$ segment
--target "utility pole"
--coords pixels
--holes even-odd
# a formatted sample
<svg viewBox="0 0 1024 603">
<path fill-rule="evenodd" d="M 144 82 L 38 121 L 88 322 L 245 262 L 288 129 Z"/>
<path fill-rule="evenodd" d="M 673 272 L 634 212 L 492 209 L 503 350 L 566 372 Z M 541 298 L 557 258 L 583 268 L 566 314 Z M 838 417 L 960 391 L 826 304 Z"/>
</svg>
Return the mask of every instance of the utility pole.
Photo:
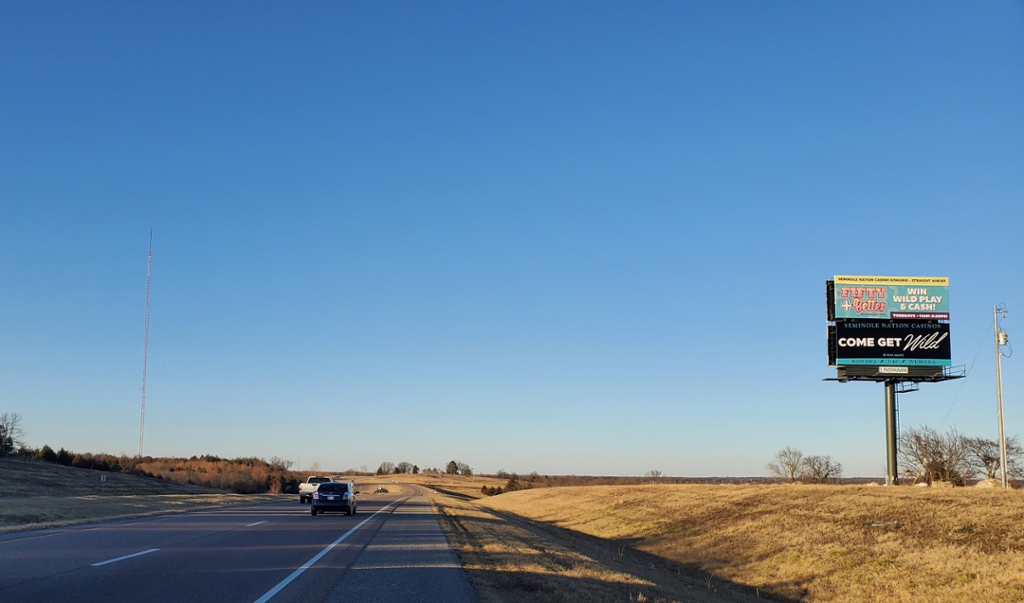
<svg viewBox="0 0 1024 603">
<path fill-rule="evenodd" d="M 994 306 L 993 311 L 994 320 L 997 394 L 998 422 L 998 428 L 1000 455 L 1001 482 L 1004 489 L 1008 489 L 1007 462 L 1007 450 L 1004 429 L 1003 406 L 1001 380 L 1001 353 L 1000 346 L 1008 343 L 1007 334 L 999 328 L 998 322 L 1001 314 L 1005 318 L 1006 310 Z"/>
</svg>

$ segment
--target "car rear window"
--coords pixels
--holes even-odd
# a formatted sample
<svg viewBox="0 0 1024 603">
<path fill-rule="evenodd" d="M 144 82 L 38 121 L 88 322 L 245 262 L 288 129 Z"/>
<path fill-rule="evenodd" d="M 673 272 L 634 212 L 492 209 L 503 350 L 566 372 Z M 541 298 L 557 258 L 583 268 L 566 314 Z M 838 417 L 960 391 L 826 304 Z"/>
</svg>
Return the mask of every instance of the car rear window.
<svg viewBox="0 0 1024 603">
<path fill-rule="evenodd" d="M 319 492 L 340 493 L 346 491 L 345 484 L 333 483 L 322 483 L 317 490 Z"/>
<path fill-rule="evenodd" d="M 309 478 L 308 482 L 311 483 L 323 483 L 330 482 L 332 478 L 326 477 L 316 477 L 312 478 Z"/>
</svg>

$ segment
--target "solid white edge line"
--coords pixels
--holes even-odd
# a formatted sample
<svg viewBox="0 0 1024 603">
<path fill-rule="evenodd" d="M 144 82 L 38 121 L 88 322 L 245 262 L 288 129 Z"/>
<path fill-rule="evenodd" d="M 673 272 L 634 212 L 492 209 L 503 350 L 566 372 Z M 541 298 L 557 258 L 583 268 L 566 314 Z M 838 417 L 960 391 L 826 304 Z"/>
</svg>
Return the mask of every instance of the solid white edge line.
<svg viewBox="0 0 1024 603">
<path fill-rule="evenodd" d="M 263 520 L 265 521 L 261 521 L 248 524 L 244 527 L 251 527 L 267 523 L 267 520 Z"/>
<path fill-rule="evenodd" d="M 121 561 L 158 551 L 159 549 L 154 548 L 148 550 L 135 553 L 112 559 L 91 564 L 92 567 L 99 567 L 104 565 Z"/>
<path fill-rule="evenodd" d="M 277 594 L 298 577 L 349 536 L 355 532 L 377 515 L 398 502 L 404 502 L 405 498 L 401 501 L 395 501 L 380 509 L 351 529 L 325 548 L 258 599 L 253 603 L 265 603 Z"/>
</svg>

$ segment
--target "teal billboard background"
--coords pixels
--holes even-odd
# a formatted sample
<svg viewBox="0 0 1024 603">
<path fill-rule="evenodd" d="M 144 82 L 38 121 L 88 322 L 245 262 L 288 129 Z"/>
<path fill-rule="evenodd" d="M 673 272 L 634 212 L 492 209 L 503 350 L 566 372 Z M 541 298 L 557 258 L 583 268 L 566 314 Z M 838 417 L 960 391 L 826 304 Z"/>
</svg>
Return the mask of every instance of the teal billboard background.
<svg viewBox="0 0 1024 603">
<path fill-rule="evenodd" d="M 948 286 L 926 285 L 860 283 L 856 284 L 835 282 L 834 287 L 835 319 L 896 319 L 919 320 L 949 320 Z"/>
</svg>

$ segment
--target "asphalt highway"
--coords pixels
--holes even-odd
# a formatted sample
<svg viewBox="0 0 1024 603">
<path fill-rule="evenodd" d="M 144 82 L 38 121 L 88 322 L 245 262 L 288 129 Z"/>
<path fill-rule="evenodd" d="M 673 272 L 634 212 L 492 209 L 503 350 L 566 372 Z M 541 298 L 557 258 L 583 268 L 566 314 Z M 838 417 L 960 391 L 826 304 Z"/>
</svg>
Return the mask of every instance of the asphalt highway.
<svg viewBox="0 0 1024 603">
<path fill-rule="evenodd" d="M 51 531 L 18 533 L 0 540 L 0 602 L 119 602 L 169 603 L 198 602 L 304 603 L 349 601 L 363 603 L 447 601 L 455 603 L 472 603 L 477 600 L 455 555 L 445 539 L 423 489 L 411 485 L 387 484 L 390 494 L 371 494 L 375 485 L 359 484 L 359 514 L 350 517 L 337 513 L 310 516 L 309 507 L 296 501 L 266 504 Z"/>
</svg>

